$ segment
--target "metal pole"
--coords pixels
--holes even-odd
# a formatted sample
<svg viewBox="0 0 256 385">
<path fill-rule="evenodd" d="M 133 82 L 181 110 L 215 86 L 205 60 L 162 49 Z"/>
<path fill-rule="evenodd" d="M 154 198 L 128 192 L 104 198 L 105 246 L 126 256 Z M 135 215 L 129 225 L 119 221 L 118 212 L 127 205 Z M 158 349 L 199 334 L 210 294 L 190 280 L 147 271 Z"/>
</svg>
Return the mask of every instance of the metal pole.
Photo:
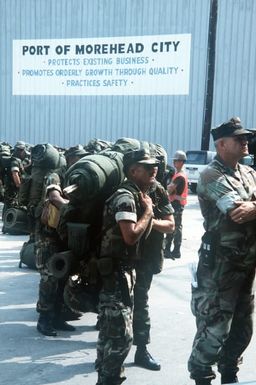
<svg viewBox="0 0 256 385">
<path fill-rule="evenodd" d="M 209 22 L 208 41 L 207 58 L 206 81 L 205 93 L 204 106 L 204 112 L 202 133 L 201 146 L 201 150 L 209 150 L 210 133 L 212 118 L 213 97 L 214 91 L 215 62 L 216 38 L 217 23 L 218 7 L 218 0 L 211 0 L 210 13 Z"/>
</svg>

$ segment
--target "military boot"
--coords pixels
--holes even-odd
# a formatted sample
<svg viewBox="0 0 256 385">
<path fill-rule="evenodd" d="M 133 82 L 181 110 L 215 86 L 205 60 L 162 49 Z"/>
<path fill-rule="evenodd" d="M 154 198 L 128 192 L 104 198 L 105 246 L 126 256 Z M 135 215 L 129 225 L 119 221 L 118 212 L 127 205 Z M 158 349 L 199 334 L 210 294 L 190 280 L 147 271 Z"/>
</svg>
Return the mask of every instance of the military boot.
<svg viewBox="0 0 256 385">
<path fill-rule="evenodd" d="M 195 380 L 195 385 L 211 385 L 211 379 L 206 379 L 202 378 L 204 379 L 199 379 Z"/>
<path fill-rule="evenodd" d="M 66 321 L 78 320 L 83 314 L 80 312 L 76 312 L 71 309 L 67 306 L 64 305 L 61 310 L 61 317 Z"/>
<path fill-rule="evenodd" d="M 69 331 L 74 331 L 76 330 L 75 327 L 69 324 L 61 317 L 58 317 L 53 320 L 53 325 L 56 330 Z"/>
<path fill-rule="evenodd" d="M 175 246 L 172 252 L 171 253 L 171 258 L 173 259 L 177 259 L 181 257 L 180 246 Z"/>
<path fill-rule="evenodd" d="M 39 318 L 37 324 L 37 330 L 42 334 L 48 336 L 57 336 L 57 332 L 52 323 L 52 317 L 48 314 L 46 314 L 40 313 Z"/>
<path fill-rule="evenodd" d="M 135 354 L 135 358 L 134 360 L 135 364 L 142 367 L 146 369 L 157 371 L 161 369 L 161 367 L 159 363 L 154 360 L 154 359 L 147 350 L 146 347 L 147 346 L 138 346 Z"/>
<path fill-rule="evenodd" d="M 99 385 L 121 385 L 126 379 L 126 377 L 121 377 L 123 378 L 117 377 L 107 377 L 102 379 L 102 382 L 99 383 Z"/>
<path fill-rule="evenodd" d="M 222 374 L 221 375 L 221 384 L 226 384 L 237 383 L 239 382 L 236 373 L 224 373 Z"/>
</svg>

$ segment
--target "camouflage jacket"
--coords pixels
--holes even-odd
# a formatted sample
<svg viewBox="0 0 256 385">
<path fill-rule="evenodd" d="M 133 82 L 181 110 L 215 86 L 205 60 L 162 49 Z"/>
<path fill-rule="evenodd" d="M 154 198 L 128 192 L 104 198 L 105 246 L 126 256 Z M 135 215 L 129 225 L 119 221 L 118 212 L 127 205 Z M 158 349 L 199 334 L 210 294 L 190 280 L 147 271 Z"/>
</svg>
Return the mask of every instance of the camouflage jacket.
<svg viewBox="0 0 256 385">
<path fill-rule="evenodd" d="M 8 186 L 15 188 L 15 184 L 13 180 L 12 173 L 13 171 L 17 171 L 18 173 L 21 178 L 24 173 L 24 168 L 22 162 L 22 160 L 16 157 L 13 156 L 10 158 L 9 165 L 6 170 L 6 173 L 4 179 L 4 183 L 7 187 Z"/>
<path fill-rule="evenodd" d="M 235 253 L 238 260 L 244 258 L 245 254 L 249 264 L 256 259 L 255 250 L 256 252 L 256 239 L 255 235 L 256 227 L 256 221 L 250 221 L 241 225 L 232 221 L 228 214 L 229 210 L 236 208 L 235 201 L 251 201 L 256 199 L 256 172 L 250 167 L 238 164 L 237 169 L 226 167 L 220 157 L 216 157 L 201 174 L 198 183 L 198 195 L 201 211 L 204 218 L 204 226 L 206 230 L 216 232 L 218 240 L 218 244 L 221 248 L 220 252 Z"/>
<path fill-rule="evenodd" d="M 159 219 L 164 219 L 166 216 L 174 214 L 174 210 L 172 205 L 169 201 L 168 193 L 162 185 L 158 182 L 156 182 L 149 191 L 149 195 L 151 198 L 154 206 L 153 208 L 154 214 L 154 218 Z M 153 263 L 158 260 L 163 256 L 163 246 L 164 234 L 156 230 L 152 229 L 149 235 L 143 244 L 142 253 L 142 258 L 149 263 Z"/>
<path fill-rule="evenodd" d="M 140 257 L 142 237 L 134 246 L 127 246 L 124 242 L 118 222 L 119 220 L 126 219 L 135 222 L 141 217 L 144 211 L 141 205 L 139 196 L 140 190 L 135 184 L 129 181 L 125 181 L 120 186 L 116 192 L 106 201 L 103 215 L 102 236 L 100 257 L 112 257 L 123 261 L 128 264 L 130 264 Z"/>
</svg>

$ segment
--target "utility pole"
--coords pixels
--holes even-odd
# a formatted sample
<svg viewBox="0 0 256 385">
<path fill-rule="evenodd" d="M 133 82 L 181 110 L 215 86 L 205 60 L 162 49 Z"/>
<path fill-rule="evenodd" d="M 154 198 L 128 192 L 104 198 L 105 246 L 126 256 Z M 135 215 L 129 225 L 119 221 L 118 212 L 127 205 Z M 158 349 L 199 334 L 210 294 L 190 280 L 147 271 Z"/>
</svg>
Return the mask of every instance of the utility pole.
<svg viewBox="0 0 256 385">
<path fill-rule="evenodd" d="M 211 0 L 210 11 L 209 23 L 208 38 L 207 61 L 206 78 L 205 97 L 204 102 L 203 123 L 201 145 L 201 150 L 209 150 L 210 134 L 211 125 L 212 119 L 212 112 L 213 102 L 214 88 L 215 66 L 216 37 L 217 24 L 218 8 L 218 0 Z"/>
</svg>

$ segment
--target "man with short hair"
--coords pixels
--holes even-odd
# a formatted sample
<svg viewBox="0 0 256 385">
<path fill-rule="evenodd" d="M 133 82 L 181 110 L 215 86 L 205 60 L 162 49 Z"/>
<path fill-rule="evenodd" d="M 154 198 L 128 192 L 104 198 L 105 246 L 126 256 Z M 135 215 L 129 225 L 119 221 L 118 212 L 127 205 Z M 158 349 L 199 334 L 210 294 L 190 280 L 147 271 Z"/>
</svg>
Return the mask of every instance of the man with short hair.
<svg viewBox="0 0 256 385">
<path fill-rule="evenodd" d="M 126 153 L 123 158 L 124 170 L 127 179 L 107 201 L 104 209 L 101 250 L 98 265 L 102 280 L 103 286 L 100 296 L 99 315 L 99 334 L 97 348 L 96 370 L 98 371 L 98 380 L 97 385 L 120 385 L 125 379 L 123 372 L 123 363 L 131 348 L 133 339 L 132 327 L 133 309 L 133 290 L 135 282 L 135 263 L 140 257 L 143 243 L 152 229 L 160 229 L 164 232 L 168 231 L 170 225 L 168 221 L 154 218 L 153 205 L 151 199 L 147 193 L 150 187 L 155 183 L 158 167 L 158 160 L 152 157 L 150 153 L 143 149 Z"/>
<path fill-rule="evenodd" d="M 186 160 L 186 156 L 185 152 L 179 150 L 175 152 L 173 159 L 173 163 L 175 168 L 175 173 L 171 180 L 170 184 L 167 185 L 167 190 L 169 194 L 169 200 L 173 207 L 174 211 L 175 229 L 174 233 L 170 233 L 166 235 L 165 254 L 165 258 L 170 258 L 174 260 L 181 257 L 181 251 L 180 251 L 182 240 L 182 217 L 185 205 L 187 204 L 188 188 L 188 181 L 186 173 L 184 171 L 183 167 Z M 174 247 L 171 252 L 172 242 Z"/>
<path fill-rule="evenodd" d="M 201 210 L 204 220 L 205 233 L 202 238 L 202 242 L 199 252 L 199 261 L 197 269 L 197 284 L 192 289 L 191 309 L 196 318 L 197 331 L 194 339 L 192 351 L 188 363 L 188 368 L 191 378 L 195 380 L 196 385 L 211 385 L 211 380 L 216 377 L 211 366 L 217 363 L 221 378 L 221 384 L 237 383 L 238 364 L 241 360 L 241 356 L 251 340 L 252 333 L 253 293 L 252 289 L 255 275 L 256 255 L 256 240 L 255 236 L 256 214 L 256 172 L 251 168 L 238 163 L 240 159 L 248 154 L 248 137 L 251 133 L 243 128 L 239 118 L 233 118 L 211 130 L 217 152 L 217 156 L 200 175 L 197 191 Z"/>
</svg>

